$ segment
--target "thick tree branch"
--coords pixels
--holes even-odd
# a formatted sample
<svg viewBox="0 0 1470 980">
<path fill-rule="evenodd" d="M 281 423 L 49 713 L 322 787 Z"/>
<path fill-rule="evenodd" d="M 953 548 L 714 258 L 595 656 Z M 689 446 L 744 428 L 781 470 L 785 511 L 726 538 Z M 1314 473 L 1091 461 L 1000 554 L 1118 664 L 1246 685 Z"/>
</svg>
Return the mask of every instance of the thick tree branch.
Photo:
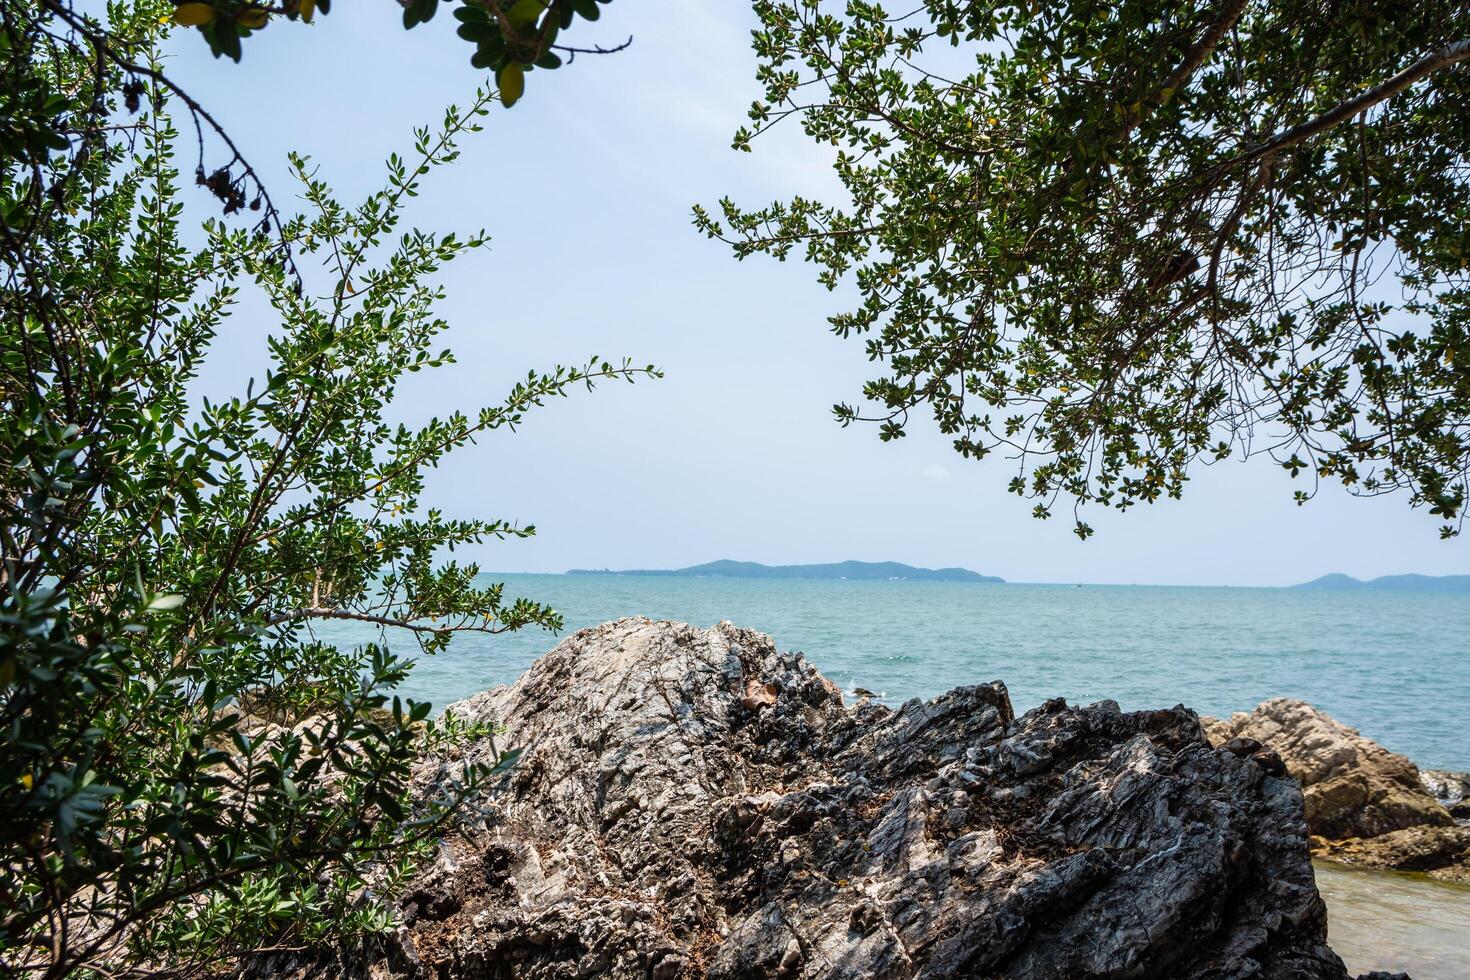
<svg viewBox="0 0 1470 980">
<path fill-rule="evenodd" d="M 1176 92 L 1212 54 L 1222 38 L 1238 20 L 1247 5 L 1248 0 L 1227 0 L 1220 15 L 1189 50 L 1176 68 L 1149 94 L 1133 104 L 1117 131 L 1111 135 L 1103 134 L 1104 142 L 1125 143 L 1152 110 L 1166 104 Z M 1063 177 L 1053 184 L 1048 193 L 1055 193 L 1074 183 L 1082 176 L 1086 165 L 1083 158 L 1074 155 L 1067 164 Z"/>
<path fill-rule="evenodd" d="M 1374 106 L 1399 94 L 1412 85 L 1437 71 L 1452 67 L 1458 63 L 1470 58 L 1470 38 L 1446 45 L 1427 55 L 1380 84 L 1310 120 L 1283 131 L 1245 153 L 1231 160 L 1230 165 L 1253 162 L 1272 155 L 1290 146 L 1300 143 L 1361 114 Z"/>
<path fill-rule="evenodd" d="M 1212 300 L 1212 306 L 1218 311 L 1218 275 L 1224 250 L 1234 236 L 1246 211 L 1258 193 L 1270 179 L 1273 161 L 1270 157 L 1262 161 L 1253 180 L 1243 188 L 1235 205 L 1216 236 L 1209 265 L 1207 291 Z"/>
<path fill-rule="evenodd" d="M 1227 0 L 1219 18 L 1209 27 L 1176 68 L 1150 96 L 1138 103 L 1125 121 L 1119 137 L 1124 138 L 1143 121 L 1149 109 L 1165 104 L 1173 95 L 1211 55 L 1221 39 L 1237 21 L 1247 6 L 1248 0 Z"/>
<path fill-rule="evenodd" d="M 465 624 L 447 625 L 430 625 L 410 620 L 359 612 L 326 606 L 311 606 L 286 611 L 267 618 L 267 625 L 278 625 L 287 622 L 311 619 L 329 619 L 359 621 L 383 626 L 406 629 L 411 631 L 437 634 L 468 631 L 490 633 L 504 632 L 504 628 Z"/>
</svg>

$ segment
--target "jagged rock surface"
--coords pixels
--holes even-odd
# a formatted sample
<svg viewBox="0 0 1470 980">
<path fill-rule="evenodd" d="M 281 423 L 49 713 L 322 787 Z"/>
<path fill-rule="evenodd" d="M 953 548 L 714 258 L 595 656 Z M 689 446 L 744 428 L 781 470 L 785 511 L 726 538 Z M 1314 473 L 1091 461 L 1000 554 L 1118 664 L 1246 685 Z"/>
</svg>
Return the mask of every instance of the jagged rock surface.
<svg viewBox="0 0 1470 980">
<path fill-rule="evenodd" d="M 1370 838 L 1357 838 L 1338 841 L 1314 839 L 1314 851 L 1323 857 L 1343 862 L 1384 869 L 1424 872 L 1441 880 L 1470 883 L 1470 827 L 1451 827 L 1422 826 L 1407 828 Z"/>
<path fill-rule="evenodd" d="M 1307 820 L 1314 834 L 1333 840 L 1373 837 L 1409 827 L 1453 825 L 1454 821 L 1447 810 L 1423 788 L 1418 768 L 1407 758 L 1392 752 L 1301 700 L 1278 698 L 1264 702 L 1250 713 L 1236 713 L 1228 720 L 1203 719 L 1211 741 L 1220 746 L 1234 739 L 1253 739 L 1274 751 L 1303 786 Z"/>
<path fill-rule="evenodd" d="M 1470 773 L 1439 770 L 1421 770 L 1420 777 L 1424 789 L 1446 808 L 1456 820 L 1462 823 L 1470 822 Z"/>
<path fill-rule="evenodd" d="M 1243 743 L 1261 746 L 1280 755 L 1289 771 L 1302 782 L 1313 854 L 1329 859 L 1376 868 L 1422 872 L 1447 881 L 1470 882 L 1470 828 L 1455 825 L 1470 781 L 1464 774 L 1438 771 L 1421 772 L 1409 759 L 1390 751 L 1306 703 L 1280 697 L 1263 703 L 1250 713 L 1237 713 L 1227 721 L 1202 718 L 1209 738 L 1216 745 Z"/>
<path fill-rule="evenodd" d="M 1081 708 L 1056 700 L 1015 719 L 1003 684 L 979 684 L 893 710 L 869 703 L 844 708 L 839 692 L 799 656 L 778 652 L 767 636 L 724 623 L 707 630 L 639 618 L 576 633 L 542 658 L 514 685 L 475 696 L 455 707 L 464 716 L 503 723 L 526 751 L 478 825 L 449 841 L 404 905 L 405 926 L 385 949 L 352 967 L 377 976 L 564 978 L 1014 978 L 1144 977 L 1177 980 L 1345 980 L 1344 966 L 1325 941 L 1325 911 L 1310 870 L 1300 788 L 1269 751 L 1211 748 L 1195 715 L 1184 708 L 1125 714 L 1109 701 Z M 462 759 L 426 761 L 417 789 L 430 793 Z"/>
</svg>

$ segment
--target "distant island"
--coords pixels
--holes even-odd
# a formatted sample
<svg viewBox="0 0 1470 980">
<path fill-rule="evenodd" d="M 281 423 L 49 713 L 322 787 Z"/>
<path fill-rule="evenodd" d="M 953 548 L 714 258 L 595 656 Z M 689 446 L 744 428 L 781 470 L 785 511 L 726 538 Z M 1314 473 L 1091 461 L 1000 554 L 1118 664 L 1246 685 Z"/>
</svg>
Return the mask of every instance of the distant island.
<svg viewBox="0 0 1470 980">
<path fill-rule="evenodd" d="M 1365 581 L 1340 573 L 1334 573 L 1291 587 L 1297 589 L 1322 590 L 1360 590 L 1401 592 L 1470 593 L 1470 575 L 1431 576 L 1419 574 L 1407 574 L 1384 576 Z"/>
<path fill-rule="evenodd" d="M 714 577 L 756 579 L 839 579 L 873 581 L 892 580 L 1004 583 L 1004 579 L 980 574 L 964 568 L 927 569 L 894 562 L 870 562 L 848 561 L 824 564 L 770 566 L 753 562 L 720 560 L 699 565 L 669 570 L 648 570 L 572 569 L 567 572 L 574 575 L 604 574 L 634 576 L 689 577 Z"/>
</svg>

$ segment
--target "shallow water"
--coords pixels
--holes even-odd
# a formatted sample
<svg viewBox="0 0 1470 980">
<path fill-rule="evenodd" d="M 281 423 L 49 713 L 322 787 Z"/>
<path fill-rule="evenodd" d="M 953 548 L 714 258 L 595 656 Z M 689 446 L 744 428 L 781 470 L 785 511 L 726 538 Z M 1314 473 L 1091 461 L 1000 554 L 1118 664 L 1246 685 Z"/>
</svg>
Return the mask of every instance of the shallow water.
<svg viewBox="0 0 1470 980">
<path fill-rule="evenodd" d="M 1329 942 L 1354 975 L 1375 970 L 1407 972 L 1414 980 L 1467 980 L 1470 976 L 1470 886 L 1448 884 L 1419 875 L 1359 870 L 1329 862 L 1314 862 L 1318 887 L 1329 908 Z"/>
<path fill-rule="evenodd" d="M 819 669 L 848 690 L 858 685 L 883 693 L 888 703 L 937 695 L 957 685 L 1003 679 L 1019 712 L 1058 695 L 1081 704 L 1110 697 L 1129 711 L 1183 703 L 1209 715 L 1249 709 L 1271 696 L 1299 696 L 1428 768 L 1470 769 L 1470 748 L 1460 716 L 1470 692 L 1470 596 L 1258 589 L 656 578 L 610 576 L 505 575 L 506 593 L 549 602 L 563 613 L 570 631 L 631 614 L 676 619 L 707 627 L 723 618 L 770 633 L 782 649 L 803 650 Z M 558 639 L 539 631 L 492 637 L 464 634 L 443 654 L 420 662 L 406 687 L 406 694 L 442 705 L 514 678 Z M 372 639 L 374 631 L 331 624 L 335 638 Z"/>
</svg>

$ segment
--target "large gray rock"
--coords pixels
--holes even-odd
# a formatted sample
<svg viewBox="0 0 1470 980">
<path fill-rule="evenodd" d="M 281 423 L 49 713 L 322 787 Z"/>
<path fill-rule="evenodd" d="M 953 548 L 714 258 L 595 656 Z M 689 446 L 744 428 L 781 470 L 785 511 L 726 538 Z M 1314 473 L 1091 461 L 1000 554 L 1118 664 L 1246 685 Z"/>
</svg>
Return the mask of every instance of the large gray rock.
<svg viewBox="0 0 1470 980">
<path fill-rule="evenodd" d="M 1344 966 L 1326 943 L 1325 909 L 1313 883 L 1300 788 L 1271 754 L 1211 749 L 1195 715 L 1183 708 L 1126 714 L 1109 702 L 1079 708 L 1055 700 L 1017 719 L 1000 682 L 960 688 L 930 702 L 845 708 L 839 692 L 798 655 L 778 652 L 769 637 L 724 623 L 710 629 L 630 618 L 574 634 L 538 661 L 519 681 L 456 705 L 461 715 L 504 724 L 525 753 L 477 822 L 451 841 L 405 902 L 405 926 L 383 949 L 316 970 L 419 977 L 616 978 L 1018 978 L 1149 977 L 1176 980 L 1345 980 Z M 416 789 L 428 794 L 468 758 L 489 757 L 489 745 L 474 745 L 461 757 L 426 761 Z M 282 959 L 276 972 L 306 968 Z"/>
<path fill-rule="evenodd" d="M 1306 815 L 1313 834 L 1332 840 L 1372 837 L 1411 827 L 1454 825 L 1452 815 L 1422 786 L 1419 771 L 1410 760 L 1387 749 L 1301 700 L 1278 698 L 1264 702 L 1250 713 L 1237 713 L 1225 721 L 1204 720 L 1211 741 L 1222 745 L 1234 739 L 1254 739 L 1276 752 L 1304 788 Z"/>
</svg>

